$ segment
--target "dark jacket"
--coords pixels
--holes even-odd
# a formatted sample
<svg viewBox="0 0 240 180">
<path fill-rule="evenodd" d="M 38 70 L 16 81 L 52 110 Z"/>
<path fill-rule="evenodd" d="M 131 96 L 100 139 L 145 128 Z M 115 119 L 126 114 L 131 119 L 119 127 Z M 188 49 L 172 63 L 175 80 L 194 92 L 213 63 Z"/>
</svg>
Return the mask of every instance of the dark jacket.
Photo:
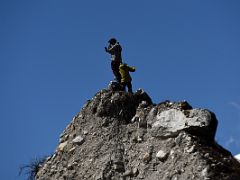
<svg viewBox="0 0 240 180">
<path fill-rule="evenodd" d="M 121 63 L 122 61 L 121 50 L 122 52 L 121 44 L 120 46 L 119 42 L 118 42 L 113 45 L 110 44 L 106 50 L 106 52 L 107 52 L 112 55 L 111 56 L 112 61 L 117 61 Z"/>
</svg>

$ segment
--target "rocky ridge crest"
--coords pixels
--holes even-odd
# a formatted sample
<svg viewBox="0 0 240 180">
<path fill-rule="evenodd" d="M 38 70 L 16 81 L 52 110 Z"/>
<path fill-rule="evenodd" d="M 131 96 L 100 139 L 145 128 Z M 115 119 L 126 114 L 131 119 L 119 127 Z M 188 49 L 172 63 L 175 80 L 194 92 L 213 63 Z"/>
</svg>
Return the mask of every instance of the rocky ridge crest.
<svg viewBox="0 0 240 180">
<path fill-rule="evenodd" d="M 240 163 L 226 150 L 216 143 L 214 139 L 217 128 L 217 120 L 215 116 L 211 111 L 204 109 L 194 109 L 186 101 L 178 102 L 174 102 L 166 101 L 158 104 L 154 104 L 148 94 L 142 90 L 138 90 L 136 93 L 132 94 L 117 90 L 111 86 L 107 89 L 104 89 L 97 93 L 91 100 L 87 101 L 82 110 L 78 113 L 60 136 L 59 144 L 54 154 L 47 159 L 38 173 L 36 179 L 41 180 L 131 180 L 138 180 L 142 179 L 151 180 L 215 180 L 219 179 L 224 180 L 240 180 Z"/>
</svg>

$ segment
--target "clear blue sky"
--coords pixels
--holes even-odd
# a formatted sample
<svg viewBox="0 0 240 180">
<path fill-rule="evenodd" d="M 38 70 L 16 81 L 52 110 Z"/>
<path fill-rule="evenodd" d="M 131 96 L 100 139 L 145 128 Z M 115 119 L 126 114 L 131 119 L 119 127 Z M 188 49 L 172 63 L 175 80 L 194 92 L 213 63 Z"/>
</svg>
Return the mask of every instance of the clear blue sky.
<svg viewBox="0 0 240 180">
<path fill-rule="evenodd" d="M 206 108 L 214 111 L 219 121 L 218 131 L 216 138 L 219 143 L 231 151 L 234 155 L 240 152 L 240 86 L 239 82 L 240 72 L 240 21 L 239 0 L 180 0 L 165 1 L 161 0 L 138 0 L 106 1 L 56 0 L 0 0 L 0 79 L 1 85 L 0 92 L 0 108 L 1 118 L 0 179 L 9 180 L 26 178 L 17 176 L 19 165 L 28 163 L 32 158 L 53 153 L 58 143 L 59 136 L 74 116 L 88 99 L 92 98 L 97 91 L 106 87 L 113 78 L 110 66 L 110 56 L 103 51 L 109 38 L 116 37 L 123 47 L 123 60 L 129 64 L 136 66 L 137 70 L 133 75 L 133 89 L 142 88 L 147 91 L 155 103 L 168 99 L 173 101 L 186 100 L 194 107 Z"/>
</svg>

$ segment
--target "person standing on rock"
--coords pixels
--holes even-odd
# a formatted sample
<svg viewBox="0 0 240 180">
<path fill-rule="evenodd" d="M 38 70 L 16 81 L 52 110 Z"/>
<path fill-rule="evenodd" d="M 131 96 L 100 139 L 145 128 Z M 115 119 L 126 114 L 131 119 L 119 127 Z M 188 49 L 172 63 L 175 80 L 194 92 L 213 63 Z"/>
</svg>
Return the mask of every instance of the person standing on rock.
<svg viewBox="0 0 240 180">
<path fill-rule="evenodd" d="M 112 38 L 107 42 L 109 43 L 108 47 L 105 47 L 105 51 L 110 54 L 111 54 L 111 67 L 116 80 L 119 83 L 121 83 L 121 75 L 119 71 L 119 67 L 122 62 L 122 55 L 121 57 L 122 48 L 118 41 L 114 38 Z"/>
<path fill-rule="evenodd" d="M 129 93 L 133 93 L 132 90 L 132 82 L 131 84 L 132 79 L 129 72 L 135 72 L 136 68 L 135 70 L 135 67 L 128 66 L 125 62 L 124 65 L 122 62 L 119 67 L 119 69 L 121 76 L 121 83 L 123 87 L 124 92 L 126 88 L 126 86 L 128 87 L 128 91 Z"/>
</svg>

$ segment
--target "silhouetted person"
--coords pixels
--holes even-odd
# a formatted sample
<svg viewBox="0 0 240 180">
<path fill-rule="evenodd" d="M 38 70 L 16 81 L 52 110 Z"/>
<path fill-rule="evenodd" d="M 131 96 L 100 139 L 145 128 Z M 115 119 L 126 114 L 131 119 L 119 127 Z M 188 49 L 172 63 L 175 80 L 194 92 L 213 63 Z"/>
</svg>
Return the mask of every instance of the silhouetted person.
<svg viewBox="0 0 240 180">
<path fill-rule="evenodd" d="M 121 45 L 119 43 L 115 38 L 111 38 L 108 42 L 109 43 L 108 47 L 105 47 L 105 51 L 109 53 L 110 55 L 111 53 L 111 67 L 116 80 L 116 81 L 120 83 L 121 81 L 121 76 L 119 71 L 119 67 L 122 62 L 122 58 L 121 54 L 122 50 Z"/>
</svg>

